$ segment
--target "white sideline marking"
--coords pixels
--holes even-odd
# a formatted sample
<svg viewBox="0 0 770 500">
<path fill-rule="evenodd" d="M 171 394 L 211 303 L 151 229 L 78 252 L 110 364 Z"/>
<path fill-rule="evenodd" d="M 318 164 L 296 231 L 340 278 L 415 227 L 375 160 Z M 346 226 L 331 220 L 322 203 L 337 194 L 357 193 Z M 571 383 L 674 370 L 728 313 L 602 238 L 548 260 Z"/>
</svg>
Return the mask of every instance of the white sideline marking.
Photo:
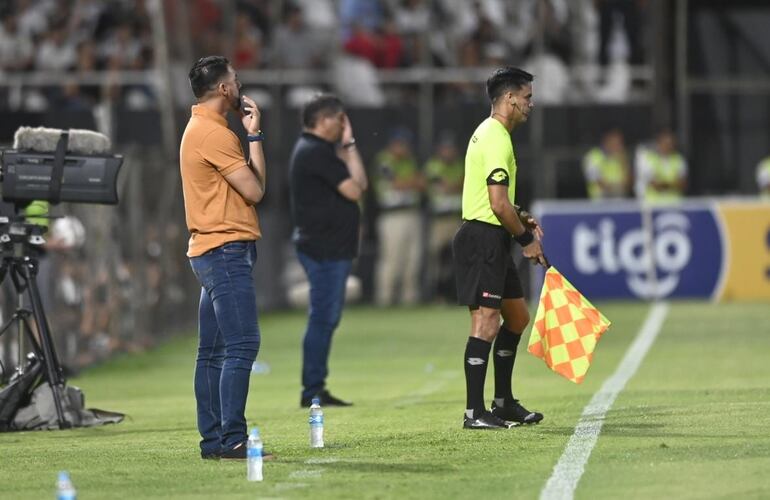
<svg viewBox="0 0 770 500">
<path fill-rule="evenodd" d="M 395 406 L 399 408 L 419 403 L 428 396 L 444 388 L 447 384 L 458 376 L 459 372 L 452 370 L 448 371 L 443 371 L 438 373 L 438 378 L 429 381 L 420 388 L 413 392 L 408 394 L 403 398 L 396 402 Z"/>
<path fill-rule="evenodd" d="M 336 463 L 340 461 L 340 459 L 331 457 L 323 457 L 319 458 L 311 458 L 305 461 L 305 464 L 310 465 L 323 464 Z"/>
<path fill-rule="evenodd" d="M 311 485 L 308 483 L 288 483 L 282 482 L 284 483 L 276 483 L 273 488 L 277 491 L 283 491 L 295 489 L 300 489 L 305 488 Z"/>
<path fill-rule="evenodd" d="M 576 488 L 584 472 L 586 464 L 599 436 L 606 415 L 618 395 L 637 370 L 657 337 L 669 309 L 668 303 L 654 303 L 643 325 L 612 376 L 606 380 L 583 410 L 581 417 L 562 455 L 553 470 L 552 474 L 540 494 L 540 500 L 573 499 Z"/>
<path fill-rule="evenodd" d="M 322 470 L 318 469 L 305 469 L 301 470 L 297 470 L 289 474 L 289 479 L 301 479 L 320 478 L 322 475 Z"/>
</svg>

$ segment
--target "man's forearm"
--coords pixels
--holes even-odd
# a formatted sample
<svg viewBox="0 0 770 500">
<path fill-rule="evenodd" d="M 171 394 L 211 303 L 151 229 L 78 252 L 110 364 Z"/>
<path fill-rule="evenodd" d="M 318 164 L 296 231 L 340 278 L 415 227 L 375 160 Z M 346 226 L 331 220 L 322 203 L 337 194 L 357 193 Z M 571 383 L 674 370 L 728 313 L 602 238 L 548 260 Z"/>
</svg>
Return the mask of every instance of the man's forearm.
<svg viewBox="0 0 770 500">
<path fill-rule="evenodd" d="M 494 212 L 497 218 L 505 229 L 513 236 L 521 236 L 526 230 L 519 217 L 513 205 L 509 203 L 502 206 L 500 210 Z"/>
<path fill-rule="evenodd" d="M 263 192 L 265 188 L 266 176 L 265 160 L 262 143 L 261 141 L 249 142 L 249 159 L 248 164 L 262 188 Z"/>
<path fill-rule="evenodd" d="M 348 148 L 341 148 L 339 154 L 340 160 L 341 158 L 346 165 L 351 177 L 361 190 L 366 190 L 368 186 L 368 180 L 362 159 L 356 147 L 353 146 Z"/>
</svg>

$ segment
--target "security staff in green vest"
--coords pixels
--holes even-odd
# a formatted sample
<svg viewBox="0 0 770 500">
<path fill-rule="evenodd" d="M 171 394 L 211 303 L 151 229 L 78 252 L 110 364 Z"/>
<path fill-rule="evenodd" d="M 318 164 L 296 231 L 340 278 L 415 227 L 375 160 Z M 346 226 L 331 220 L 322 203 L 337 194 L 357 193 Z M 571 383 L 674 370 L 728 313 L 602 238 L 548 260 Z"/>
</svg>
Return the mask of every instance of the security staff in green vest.
<svg viewBox="0 0 770 500">
<path fill-rule="evenodd" d="M 627 197 L 631 183 L 630 169 L 622 132 L 617 127 L 609 130 L 603 135 L 601 145 L 590 150 L 583 159 L 583 172 L 586 180 L 588 196 L 593 200 L 600 200 Z"/>
<path fill-rule="evenodd" d="M 413 135 L 409 129 L 400 127 L 392 132 L 387 147 L 375 156 L 375 165 L 374 186 L 380 211 L 378 218 L 379 253 L 376 280 L 376 300 L 379 305 L 392 305 L 399 301 L 406 304 L 416 303 L 419 298 L 419 269 L 421 250 L 422 219 L 420 209 L 421 196 L 425 188 L 425 181 L 412 151 L 412 141 Z"/>
<path fill-rule="evenodd" d="M 430 230 L 428 243 L 427 286 L 431 294 L 438 294 L 439 283 L 451 274 L 451 266 L 442 266 L 442 252 L 450 247 L 453 238 L 461 222 L 462 194 L 464 175 L 464 164 L 457 148 L 455 138 L 445 132 L 439 141 L 433 154 L 424 166 L 424 172 L 427 178 L 427 185 L 430 213 Z"/>
<path fill-rule="evenodd" d="M 757 167 L 757 182 L 760 195 L 763 199 L 770 200 L 770 156 L 768 156 L 759 163 Z"/>
<path fill-rule="evenodd" d="M 687 164 L 684 158 L 676 149 L 675 137 L 669 129 L 665 129 L 657 134 L 653 148 L 640 148 L 636 158 L 637 195 L 648 202 L 668 202 L 680 200 L 685 193 L 688 171 Z"/>
<path fill-rule="evenodd" d="M 47 201 L 35 200 L 30 203 L 24 210 L 24 214 L 26 219 L 26 222 L 38 225 L 44 227 L 44 232 L 47 232 L 49 227 L 49 220 L 48 216 L 49 208 L 49 204 Z"/>
</svg>

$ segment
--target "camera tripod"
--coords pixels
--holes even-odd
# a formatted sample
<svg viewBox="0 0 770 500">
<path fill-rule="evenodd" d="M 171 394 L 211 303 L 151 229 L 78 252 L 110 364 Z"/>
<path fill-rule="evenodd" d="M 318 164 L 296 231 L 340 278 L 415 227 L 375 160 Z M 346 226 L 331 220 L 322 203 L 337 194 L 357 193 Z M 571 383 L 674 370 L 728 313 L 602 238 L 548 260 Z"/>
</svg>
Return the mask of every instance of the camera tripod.
<svg viewBox="0 0 770 500">
<path fill-rule="evenodd" d="M 16 325 L 19 333 L 19 358 L 22 359 L 22 342 L 25 336 L 38 359 L 43 363 L 45 380 L 51 388 L 59 429 L 72 427 L 63 414 L 62 396 L 65 386 L 65 381 L 60 363 L 57 356 L 48 321 L 45 314 L 36 280 L 39 264 L 37 257 L 41 251 L 40 247 L 44 242 L 42 235 L 44 228 L 36 224 L 25 222 L 23 216 L 18 215 L 14 217 L 0 217 L 0 284 L 7 278 L 11 279 L 17 298 L 17 308 L 7 321 L 0 328 L 0 337 Z M 24 307 L 23 295 L 26 290 L 31 310 Z M 23 371 L 24 365 L 20 362 L 18 369 Z M 31 319 L 37 329 L 32 328 Z"/>
</svg>

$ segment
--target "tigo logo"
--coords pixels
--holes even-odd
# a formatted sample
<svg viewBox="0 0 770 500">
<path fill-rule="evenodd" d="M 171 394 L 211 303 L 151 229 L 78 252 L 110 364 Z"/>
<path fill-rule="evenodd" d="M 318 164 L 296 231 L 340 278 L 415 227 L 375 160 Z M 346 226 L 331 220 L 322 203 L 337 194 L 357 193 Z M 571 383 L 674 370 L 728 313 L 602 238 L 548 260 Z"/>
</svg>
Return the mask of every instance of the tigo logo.
<svg viewBox="0 0 770 500">
<path fill-rule="evenodd" d="M 676 212 L 661 213 L 654 221 L 655 232 L 652 241 L 646 241 L 645 231 L 640 227 L 634 228 L 620 235 L 616 234 L 616 228 L 612 218 L 601 218 L 597 228 L 593 229 L 585 223 L 578 224 L 573 233 L 574 264 L 578 271 L 585 274 L 594 274 L 600 271 L 612 274 L 621 271 L 625 271 L 627 287 L 637 296 L 645 298 L 664 297 L 672 293 L 680 282 L 679 272 L 689 264 L 692 254 L 692 247 L 688 232 L 690 228 L 689 220 L 684 214 Z"/>
</svg>

